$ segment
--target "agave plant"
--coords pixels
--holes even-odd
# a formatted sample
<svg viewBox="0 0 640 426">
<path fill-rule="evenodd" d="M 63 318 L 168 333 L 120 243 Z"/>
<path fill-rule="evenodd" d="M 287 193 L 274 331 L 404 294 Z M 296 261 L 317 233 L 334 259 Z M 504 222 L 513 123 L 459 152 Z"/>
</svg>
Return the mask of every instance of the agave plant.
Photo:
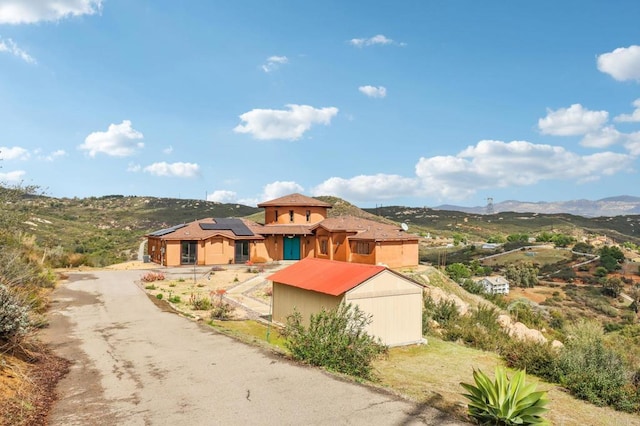
<svg viewBox="0 0 640 426">
<path fill-rule="evenodd" d="M 546 392 L 535 392 L 535 384 L 525 385 L 525 370 L 519 370 L 509 379 L 504 368 L 496 366 L 495 375 L 495 381 L 491 381 L 489 377 L 481 371 L 474 369 L 473 375 L 476 386 L 461 382 L 462 387 L 469 393 L 464 395 L 468 400 L 469 415 L 483 425 L 507 426 L 518 425 L 550 425 L 541 415 L 549 410 L 545 407 L 548 402 L 546 398 Z"/>
</svg>

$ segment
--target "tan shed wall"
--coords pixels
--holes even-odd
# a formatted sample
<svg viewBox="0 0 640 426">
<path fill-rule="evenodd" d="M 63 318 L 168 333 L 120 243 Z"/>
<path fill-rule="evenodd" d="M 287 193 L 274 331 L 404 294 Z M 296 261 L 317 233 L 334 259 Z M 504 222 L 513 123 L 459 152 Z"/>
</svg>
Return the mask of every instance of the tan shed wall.
<svg viewBox="0 0 640 426">
<path fill-rule="evenodd" d="M 307 327 L 311 315 L 319 312 L 324 308 L 327 310 L 332 309 L 338 306 L 342 300 L 342 296 L 333 296 L 306 290 L 274 282 L 272 298 L 273 303 L 272 320 L 285 325 L 287 316 L 293 313 L 295 309 L 302 314 L 303 324 Z"/>
<path fill-rule="evenodd" d="M 344 302 L 356 304 L 365 312 L 372 315 L 372 321 L 367 328 L 368 333 L 381 339 L 386 345 L 395 346 L 420 342 L 422 338 L 422 287 L 417 284 L 396 275 L 389 271 L 385 271 L 346 293 Z"/>
</svg>

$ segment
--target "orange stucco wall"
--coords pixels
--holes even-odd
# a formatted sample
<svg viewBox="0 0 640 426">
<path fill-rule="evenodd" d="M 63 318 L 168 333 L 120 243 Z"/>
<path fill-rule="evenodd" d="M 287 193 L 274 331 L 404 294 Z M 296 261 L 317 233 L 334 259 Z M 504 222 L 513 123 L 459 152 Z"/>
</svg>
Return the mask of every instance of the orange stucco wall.
<svg viewBox="0 0 640 426">
<path fill-rule="evenodd" d="M 274 224 L 314 224 L 326 219 L 327 213 L 327 208 L 325 207 L 284 206 L 279 207 L 265 207 L 265 225 Z M 290 211 L 293 211 L 293 223 L 290 219 Z M 308 222 L 306 212 L 309 211 L 310 215 Z M 276 221 L 276 212 L 278 213 Z"/>
<path fill-rule="evenodd" d="M 382 264 L 386 265 L 390 268 L 395 268 L 417 266 L 419 257 L 418 254 L 418 241 L 413 241 L 409 242 L 405 241 L 389 241 L 379 244 L 381 245 L 376 244 L 376 264 Z"/>
</svg>

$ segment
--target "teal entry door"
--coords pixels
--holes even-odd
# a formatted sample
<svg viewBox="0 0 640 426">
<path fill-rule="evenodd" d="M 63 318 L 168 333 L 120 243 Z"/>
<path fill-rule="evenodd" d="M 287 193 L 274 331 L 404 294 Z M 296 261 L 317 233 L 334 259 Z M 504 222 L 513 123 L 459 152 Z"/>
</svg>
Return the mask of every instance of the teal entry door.
<svg viewBox="0 0 640 426">
<path fill-rule="evenodd" d="M 283 260 L 300 260 L 300 237 L 298 236 L 289 238 L 285 236 L 283 246 Z"/>
</svg>

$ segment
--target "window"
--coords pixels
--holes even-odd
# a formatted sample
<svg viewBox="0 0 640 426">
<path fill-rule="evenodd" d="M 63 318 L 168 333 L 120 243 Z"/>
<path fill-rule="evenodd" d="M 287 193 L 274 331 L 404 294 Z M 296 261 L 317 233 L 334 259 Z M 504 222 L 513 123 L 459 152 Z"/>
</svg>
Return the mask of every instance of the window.
<svg viewBox="0 0 640 426">
<path fill-rule="evenodd" d="M 290 222 L 294 222 L 294 212 L 293 210 L 289 210 L 289 220 Z"/>
<path fill-rule="evenodd" d="M 181 264 L 196 264 L 197 246 L 197 241 L 181 241 Z"/>
<path fill-rule="evenodd" d="M 310 222 L 311 213 L 310 210 L 306 210 L 306 222 Z"/>
<path fill-rule="evenodd" d="M 324 255 L 327 255 L 328 253 L 328 242 L 326 239 L 322 239 L 321 241 L 320 239 L 320 253 Z"/>
<path fill-rule="evenodd" d="M 275 210 L 275 217 L 274 222 L 277 222 L 278 220 L 278 210 Z"/>
<path fill-rule="evenodd" d="M 368 255 L 371 253 L 370 248 L 370 242 L 356 242 L 355 253 L 357 254 L 364 255 Z"/>
</svg>

